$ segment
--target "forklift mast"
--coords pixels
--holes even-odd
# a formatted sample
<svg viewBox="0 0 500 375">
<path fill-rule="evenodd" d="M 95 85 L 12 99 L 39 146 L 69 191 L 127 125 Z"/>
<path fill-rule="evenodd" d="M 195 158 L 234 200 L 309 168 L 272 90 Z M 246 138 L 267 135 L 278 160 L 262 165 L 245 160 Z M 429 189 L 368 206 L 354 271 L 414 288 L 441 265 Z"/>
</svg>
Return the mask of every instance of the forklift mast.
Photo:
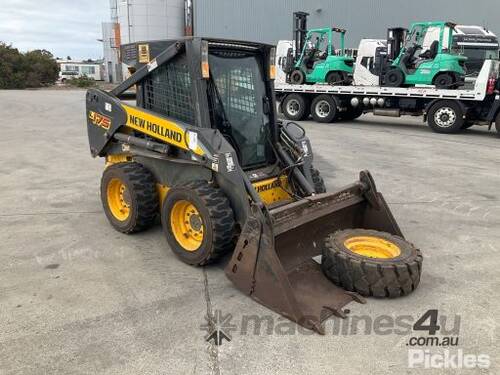
<svg viewBox="0 0 500 375">
<path fill-rule="evenodd" d="M 307 18 L 309 15 L 309 13 L 298 11 L 300 12 L 294 12 L 293 29 L 294 36 L 295 50 L 294 60 L 297 61 L 301 54 L 305 45 L 306 36 L 307 34 Z"/>
<path fill-rule="evenodd" d="M 408 30 L 405 28 L 397 27 L 395 28 L 389 28 L 387 34 L 387 57 L 390 62 L 394 61 L 399 55 L 404 44 L 406 36 Z"/>
</svg>

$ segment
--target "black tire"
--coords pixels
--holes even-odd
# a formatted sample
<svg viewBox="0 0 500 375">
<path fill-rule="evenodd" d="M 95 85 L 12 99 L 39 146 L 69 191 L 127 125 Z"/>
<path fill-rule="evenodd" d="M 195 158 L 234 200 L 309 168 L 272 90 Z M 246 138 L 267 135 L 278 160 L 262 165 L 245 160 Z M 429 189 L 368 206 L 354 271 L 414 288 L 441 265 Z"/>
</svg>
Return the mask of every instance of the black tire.
<svg viewBox="0 0 500 375">
<path fill-rule="evenodd" d="M 184 262 L 191 265 L 202 266 L 213 262 L 222 256 L 234 247 L 233 238 L 235 231 L 235 223 L 234 214 L 230 204 L 229 200 L 221 190 L 208 184 L 206 181 L 196 181 L 187 185 L 170 189 L 163 204 L 161 215 L 162 226 L 167 240 L 173 252 Z M 203 237 L 198 248 L 187 250 L 176 238 L 172 224 L 172 212 L 176 203 L 182 201 L 186 201 L 191 203 L 198 211 L 197 220 L 201 220 L 200 224 L 203 230 Z"/>
<path fill-rule="evenodd" d="M 299 84 L 304 84 L 305 80 L 305 76 L 303 72 L 301 70 L 295 69 L 290 75 L 290 83 L 292 84 L 301 85 Z"/>
<path fill-rule="evenodd" d="M 313 167 L 311 167 L 311 174 L 315 191 L 317 194 L 326 193 L 326 187 L 323 179 L 319 171 Z"/>
<path fill-rule="evenodd" d="M 495 126 L 497 133 L 498 136 L 500 136 L 500 112 L 499 112 L 496 117 L 495 122 Z"/>
<path fill-rule="evenodd" d="M 310 108 L 309 101 L 303 95 L 297 94 L 291 94 L 286 96 L 281 105 L 285 118 L 290 119 L 288 120 L 298 121 L 306 119 L 310 113 Z"/>
<path fill-rule="evenodd" d="M 399 237 L 383 232 L 361 229 L 350 229 L 336 232 L 325 239 L 322 260 L 322 269 L 325 275 L 334 283 L 349 291 L 356 292 L 364 296 L 385 297 L 393 298 L 407 295 L 416 289 L 420 281 L 423 259 L 420 251 L 411 244 Z M 345 246 L 345 241 L 356 236 L 373 236 L 394 243 L 400 250 L 399 256 L 387 259 L 373 258 L 352 252 Z"/>
<path fill-rule="evenodd" d="M 328 73 L 326 77 L 326 81 L 328 84 L 333 86 L 338 85 L 344 85 L 345 83 L 346 78 L 343 72 L 337 71 L 333 71 Z"/>
<path fill-rule="evenodd" d="M 441 73 L 437 74 L 433 81 L 433 83 L 437 89 L 452 89 L 456 87 L 456 82 L 455 77 L 448 73 Z"/>
<path fill-rule="evenodd" d="M 118 163 L 108 167 L 104 170 L 101 181 L 101 199 L 105 213 L 110 223 L 117 231 L 128 234 L 138 232 L 146 229 L 154 225 L 156 218 L 158 214 L 159 202 L 155 178 L 149 170 L 140 164 L 133 162 L 127 163 Z M 124 218 L 120 218 L 113 213 L 113 207 L 117 207 L 108 200 L 115 200 L 113 192 L 115 188 L 118 180 L 125 187 L 121 195 L 125 205 L 128 205 L 128 215 Z"/>
<path fill-rule="evenodd" d="M 362 108 L 357 108 L 349 107 L 347 111 L 340 114 L 341 119 L 344 120 L 348 121 L 352 121 L 360 117 L 363 113 L 363 112 Z"/>
<path fill-rule="evenodd" d="M 323 94 L 318 96 L 312 101 L 311 108 L 311 114 L 314 120 L 321 123 L 329 123 L 334 121 L 338 119 L 338 111 L 336 103 L 332 96 L 327 94 Z"/>
<path fill-rule="evenodd" d="M 404 85 L 405 81 L 405 76 L 402 70 L 398 68 L 391 68 L 385 75 L 384 80 L 385 86 L 392 87 L 401 87 Z"/>
<path fill-rule="evenodd" d="M 429 109 L 427 121 L 430 128 L 437 133 L 457 133 L 461 131 L 464 124 L 463 111 L 459 104 L 453 101 L 448 100 L 444 100 L 436 103 Z"/>
</svg>

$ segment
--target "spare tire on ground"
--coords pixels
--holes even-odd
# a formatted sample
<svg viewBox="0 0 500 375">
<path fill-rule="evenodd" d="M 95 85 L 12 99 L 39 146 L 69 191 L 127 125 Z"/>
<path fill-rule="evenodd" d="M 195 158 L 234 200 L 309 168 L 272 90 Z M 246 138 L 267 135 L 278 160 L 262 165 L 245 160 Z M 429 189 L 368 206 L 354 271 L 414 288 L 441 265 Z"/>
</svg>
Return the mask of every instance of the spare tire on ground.
<svg viewBox="0 0 500 375">
<path fill-rule="evenodd" d="M 334 283 L 349 291 L 356 292 L 364 296 L 385 297 L 400 297 L 410 293 L 416 289 L 420 281 L 423 258 L 420 251 L 411 244 L 400 237 L 383 232 L 373 230 L 357 229 L 339 230 L 325 238 L 323 249 L 322 268 L 325 275 Z"/>
</svg>

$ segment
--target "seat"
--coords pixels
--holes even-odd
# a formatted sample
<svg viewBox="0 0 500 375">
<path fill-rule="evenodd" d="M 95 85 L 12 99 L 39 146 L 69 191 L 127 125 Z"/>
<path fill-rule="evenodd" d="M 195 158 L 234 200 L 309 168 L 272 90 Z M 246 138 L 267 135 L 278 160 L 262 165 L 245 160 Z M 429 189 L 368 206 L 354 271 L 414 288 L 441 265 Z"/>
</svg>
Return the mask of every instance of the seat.
<svg viewBox="0 0 500 375">
<path fill-rule="evenodd" d="M 438 54 L 439 50 L 439 42 L 440 41 L 436 40 L 431 44 L 430 48 L 420 55 L 419 58 L 426 60 L 431 60 L 435 59 Z"/>
</svg>

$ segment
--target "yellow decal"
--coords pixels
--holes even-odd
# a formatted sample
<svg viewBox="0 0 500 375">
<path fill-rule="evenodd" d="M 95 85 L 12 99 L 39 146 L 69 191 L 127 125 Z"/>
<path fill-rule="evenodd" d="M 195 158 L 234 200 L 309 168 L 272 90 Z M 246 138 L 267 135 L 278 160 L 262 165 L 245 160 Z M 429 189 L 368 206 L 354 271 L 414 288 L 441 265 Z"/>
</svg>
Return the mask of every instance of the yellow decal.
<svg viewBox="0 0 500 375">
<path fill-rule="evenodd" d="M 147 44 L 139 44 L 138 47 L 138 53 L 139 57 L 138 59 L 139 63 L 149 63 L 150 61 L 150 56 L 149 45 Z"/>
<path fill-rule="evenodd" d="M 128 155 L 124 154 L 117 154 L 113 155 L 106 155 L 105 159 L 106 163 L 105 162 L 105 167 L 111 166 L 111 165 L 124 162 L 128 162 L 132 160 L 132 157 Z"/>
<path fill-rule="evenodd" d="M 265 204 L 268 205 L 278 202 L 292 199 L 290 195 L 287 191 L 289 187 L 288 182 L 286 176 L 282 176 L 279 178 L 274 178 L 260 181 L 252 184 L 256 191 Z"/>
<path fill-rule="evenodd" d="M 161 208 L 168 192 L 171 189 L 167 186 L 162 184 L 157 183 L 156 186 L 156 187 L 160 202 L 160 206 Z"/>
<path fill-rule="evenodd" d="M 89 119 L 91 123 L 106 130 L 110 128 L 111 124 L 111 120 L 110 118 L 99 113 L 93 111 L 89 111 Z"/>
<path fill-rule="evenodd" d="M 142 111 L 140 109 L 125 105 L 123 106 L 127 113 L 127 121 L 126 126 L 172 145 L 174 145 L 185 150 L 189 150 L 189 139 L 188 135 L 189 131 L 185 131 L 178 125 L 174 122 Z M 192 151 L 198 155 L 203 155 L 203 150 L 198 146 Z"/>
</svg>

